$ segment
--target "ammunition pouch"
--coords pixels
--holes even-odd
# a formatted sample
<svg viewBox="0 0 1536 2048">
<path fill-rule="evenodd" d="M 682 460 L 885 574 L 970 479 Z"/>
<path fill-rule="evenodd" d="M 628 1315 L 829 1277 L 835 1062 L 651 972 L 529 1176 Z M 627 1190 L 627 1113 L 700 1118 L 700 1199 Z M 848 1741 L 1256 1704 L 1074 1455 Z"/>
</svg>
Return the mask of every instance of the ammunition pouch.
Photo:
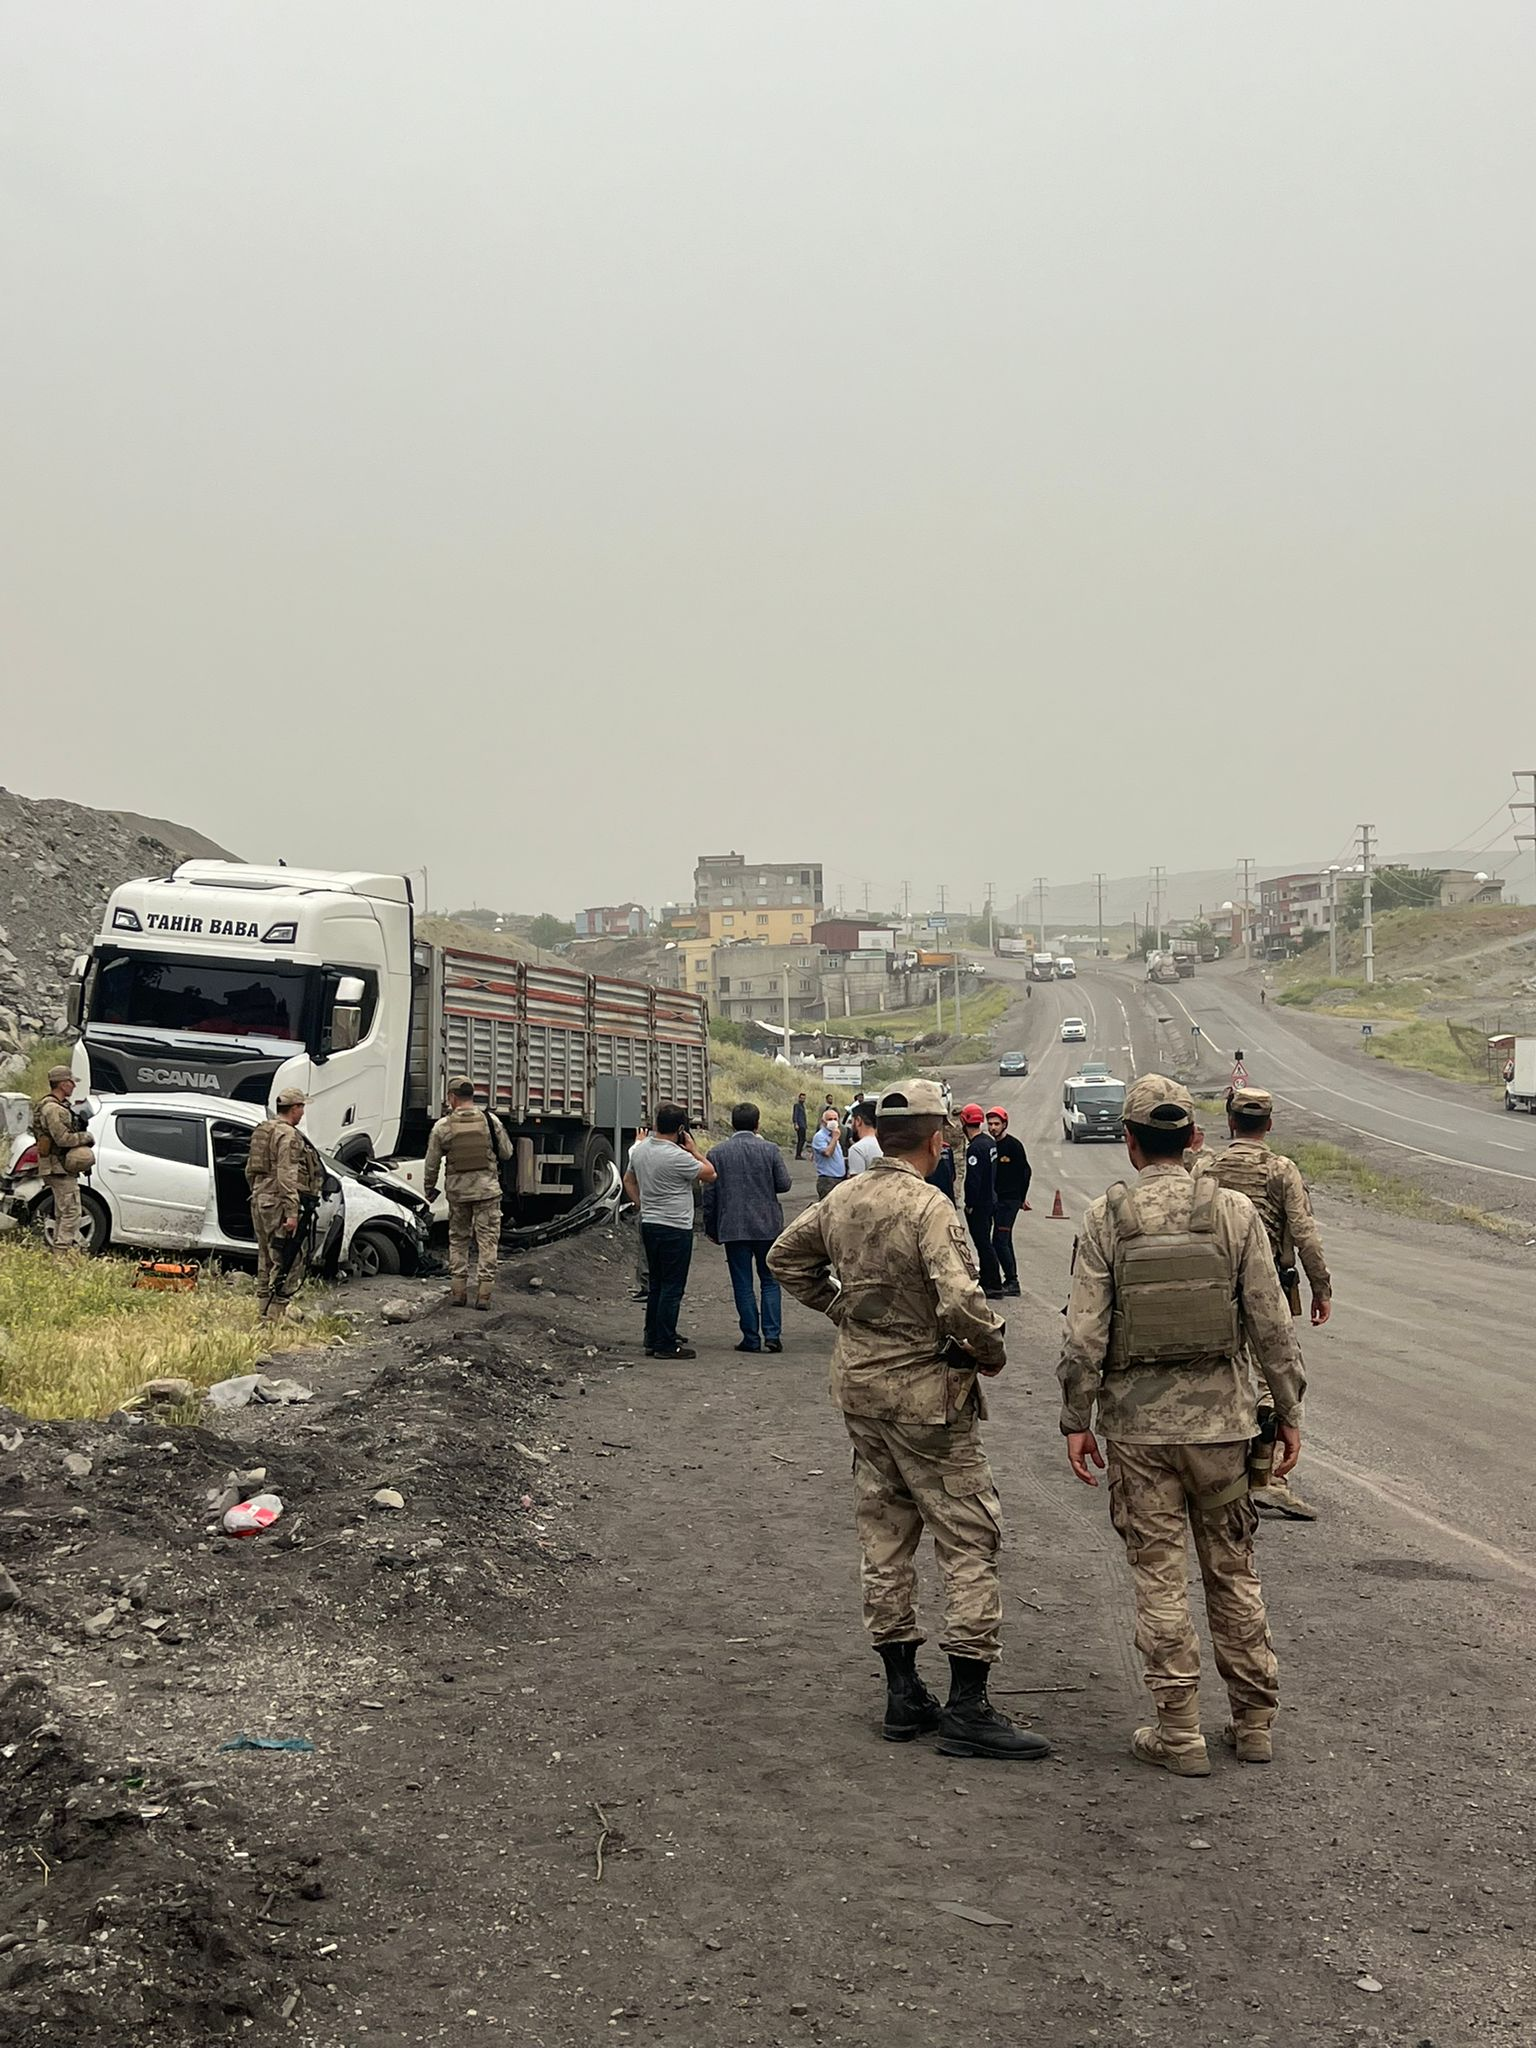
<svg viewBox="0 0 1536 2048">
<path fill-rule="evenodd" d="M 297 1224 L 292 1234 L 284 1233 L 278 1246 L 274 1262 L 275 1272 L 274 1293 L 290 1274 L 302 1250 L 306 1250 L 313 1234 L 318 1206 L 318 1195 L 302 1194 L 299 1199 Z"/>
</svg>

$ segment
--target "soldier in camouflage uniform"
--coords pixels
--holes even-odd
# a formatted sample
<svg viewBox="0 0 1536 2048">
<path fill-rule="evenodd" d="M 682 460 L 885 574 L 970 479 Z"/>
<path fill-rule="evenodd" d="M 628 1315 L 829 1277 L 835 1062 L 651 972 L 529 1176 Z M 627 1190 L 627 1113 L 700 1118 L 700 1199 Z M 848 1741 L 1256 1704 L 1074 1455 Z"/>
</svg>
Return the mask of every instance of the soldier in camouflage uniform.
<svg viewBox="0 0 1536 2048">
<path fill-rule="evenodd" d="M 1004 1327 L 983 1296 L 965 1224 L 940 1190 L 925 1184 L 942 1151 L 945 1111 L 939 1086 L 915 1079 L 884 1092 L 875 1107 L 882 1154 L 829 1201 L 806 1209 L 773 1245 L 767 1264 L 785 1288 L 836 1325 L 830 1386 L 852 1440 L 856 1522 L 861 1543 L 864 1618 L 887 1675 L 885 1738 L 902 1742 L 937 1729 L 944 1755 L 1031 1761 L 1050 1754 L 1045 1740 L 1016 1728 L 987 1699 L 988 1670 L 1000 1653 L 1000 1505 L 978 1427 L 986 1411 L 976 1376 L 995 1377 L 1005 1364 Z M 943 1708 L 918 1676 L 915 1556 L 925 1528 L 931 1533 L 946 1592 L 944 1647 L 951 1665 L 951 1691 Z"/>
<path fill-rule="evenodd" d="M 1202 1170 L 1213 1172 L 1224 1186 L 1249 1196 L 1263 1222 L 1293 1318 L 1302 1314 L 1296 1270 L 1298 1262 L 1307 1275 L 1311 1295 L 1310 1323 L 1320 1328 L 1331 1316 L 1331 1278 L 1305 1183 L 1295 1162 L 1271 1152 L 1266 1140 L 1272 1127 L 1273 1099 L 1268 1091 L 1251 1086 L 1234 1090 L 1226 1108 L 1232 1143 L 1221 1153 L 1202 1152 Z M 1254 1505 L 1262 1512 L 1305 1520 L 1316 1520 L 1316 1510 L 1296 1493 L 1283 1476 L 1276 1475 L 1269 1486 L 1254 1491 Z M 1262 1385 L 1258 1391 L 1261 1423 L 1270 1408 Z"/>
<path fill-rule="evenodd" d="M 1210 1774 L 1199 1709 L 1199 1648 L 1188 1605 L 1187 1536 L 1192 1532 L 1204 1587 L 1213 1651 L 1232 1706 L 1227 1738 L 1244 1762 L 1269 1761 L 1277 1699 L 1276 1665 L 1251 1547 L 1257 1517 L 1249 1498 L 1248 1465 L 1258 1420 L 1245 1346 L 1264 1378 L 1277 1415 L 1283 1471 L 1299 1457 L 1304 1375 L 1263 1225 L 1247 1198 L 1222 1188 L 1208 1171 L 1186 1172 L 1182 1156 L 1194 1127 L 1191 1098 L 1178 1083 L 1150 1074 L 1131 1084 L 1125 1106 L 1127 1152 L 1140 1177 L 1133 1191 L 1120 1183 L 1088 1208 L 1078 1238 L 1059 1378 L 1063 1389 L 1062 1427 L 1072 1471 L 1091 1487 L 1104 1464 L 1094 1432 L 1095 1413 L 1107 1440 L 1111 1520 L 1124 1541 L 1136 1591 L 1136 1639 L 1158 1725 L 1136 1729 L 1131 1748 L 1138 1759 L 1187 1776 Z"/>
<path fill-rule="evenodd" d="M 71 1068 L 60 1065 L 48 1071 L 49 1092 L 32 1105 L 31 1127 L 38 1155 L 38 1172 L 52 1196 L 54 1226 L 52 1250 L 61 1255 L 78 1249 L 82 1214 L 79 1179 L 93 1161 L 93 1140 L 80 1126 L 70 1102 L 75 1084 Z"/>
<path fill-rule="evenodd" d="M 449 1093 L 451 1111 L 433 1125 L 425 1161 L 424 1192 L 429 1200 L 435 1200 L 439 1171 L 444 1169 L 449 1213 L 449 1256 L 452 1305 L 463 1306 L 467 1300 L 471 1242 L 477 1249 L 476 1309 L 489 1309 L 497 1266 L 504 1205 L 499 1163 L 512 1157 L 511 1141 L 502 1120 L 475 1106 L 474 1082 L 466 1078 L 453 1081 Z"/>
<path fill-rule="evenodd" d="M 264 1319 L 281 1320 L 302 1283 L 309 1248 L 300 1226 L 307 1223 L 324 1185 L 324 1169 L 318 1153 L 297 1128 L 304 1114 L 306 1096 L 294 1087 L 279 1092 L 274 1115 L 253 1132 L 246 1168 L 257 1246 L 257 1291 L 259 1310 Z"/>
</svg>

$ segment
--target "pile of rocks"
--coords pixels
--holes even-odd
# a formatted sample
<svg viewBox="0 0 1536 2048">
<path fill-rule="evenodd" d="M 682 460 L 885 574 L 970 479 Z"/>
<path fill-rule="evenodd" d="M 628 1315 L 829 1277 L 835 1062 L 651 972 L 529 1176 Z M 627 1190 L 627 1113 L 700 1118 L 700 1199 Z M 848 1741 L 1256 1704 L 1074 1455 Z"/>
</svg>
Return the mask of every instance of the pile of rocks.
<svg viewBox="0 0 1536 2048">
<path fill-rule="evenodd" d="M 195 832 L 168 823 L 52 799 L 31 800 L 0 788 L 0 1056 L 14 1051 L 34 1036 L 64 1033 L 64 987 L 74 957 L 90 945 L 110 890 L 125 880 L 168 872 L 177 861 L 192 856 L 217 857 L 223 850 Z"/>
</svg>

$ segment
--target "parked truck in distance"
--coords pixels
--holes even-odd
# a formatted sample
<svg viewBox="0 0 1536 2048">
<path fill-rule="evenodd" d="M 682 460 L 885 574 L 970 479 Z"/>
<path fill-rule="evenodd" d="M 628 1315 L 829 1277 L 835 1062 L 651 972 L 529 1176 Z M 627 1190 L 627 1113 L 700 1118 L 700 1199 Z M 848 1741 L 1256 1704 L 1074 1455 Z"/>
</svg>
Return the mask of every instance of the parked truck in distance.
<svg viewBox="0 0 1536 2048">
<path fill-rule="evenodd" d="M 1052 953 L 1037 951 L 1031 955 L 1029 979 L 1033 981 L 1050 981 L 1054 974 L 1054 959 Z"/>
<path fill-rule="evenodd" d="M 1512 1052 L 1512 1073 L 1505 1085 L 1505 1111 L 1523 1110 L 1536 1115 L 1536 1037 L 1516 1037 Z"/>
<path fill-rule="evenodd" d="M 93 949 L 77 962 L 70 1017 L 81 1034 L 72 1058 L 78 1084 L 91 1094 L 191 1093 L 266 1106 L 283 1086 L 300 1086 L 309 1097 L 305 1128 L 315 1143 L 351 1165 L 372 1155 L 415 1180 L 450 1079 L 465 1074 L 514 1140 L 514 1157 L 504 1176 L 510 1217 L 521 1226 L 564 1214 L 610 1181 L 615 1131 L 622 1146 L 662 1099 L 678 1101 L 701 1127 L 710 1115 L 707 1015 L 703 999 L 678 991 L 431 943 L 418 935 L 409 881 L 400 875 L 314 871 L 193 859 L 165 878 L 127 882 L 112 893 Z"/>
<path fill-rule="evenodd" d="M 1031 957 L 1034 949 L 1032 939 L 1028 938 L 1009 937 L 997 939 L 995 952 L 1002 957 L 1027 959 Z"/>
<path fill-rule="evenodd" d="M 1180 978 L 1178 967 L 1171 953 L 1155 950 L 1146 955 L 1146 979 L 1151 982 L 1166 984 L 1175 982 Z"/>
</svg>

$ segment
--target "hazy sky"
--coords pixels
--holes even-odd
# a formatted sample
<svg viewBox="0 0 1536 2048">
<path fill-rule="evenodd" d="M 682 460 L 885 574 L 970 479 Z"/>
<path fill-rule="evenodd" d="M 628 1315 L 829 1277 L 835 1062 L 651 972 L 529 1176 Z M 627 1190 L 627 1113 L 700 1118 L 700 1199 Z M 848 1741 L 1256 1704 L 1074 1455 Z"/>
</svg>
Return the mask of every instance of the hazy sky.
<svg viewBox="0 0 1536 2048">
<path fill-rule="evenodd" d="M 178 818 L 249 854 L 334 866 L 431 867 L 432 898 L 532 908 L 687 894 L 698 850 L 823 860 L 832 888 L 1012 898 L 1032 878 L 1325 856 L 1369 818 L 1390 846 L 1451 846 L 1536 758 L 1536 316 L 1536 11 L 1527 0 L 927 0 L 242 0 L 4 0 L 0 7 L 0 523 L 7 786 Z"/>
</svg>

